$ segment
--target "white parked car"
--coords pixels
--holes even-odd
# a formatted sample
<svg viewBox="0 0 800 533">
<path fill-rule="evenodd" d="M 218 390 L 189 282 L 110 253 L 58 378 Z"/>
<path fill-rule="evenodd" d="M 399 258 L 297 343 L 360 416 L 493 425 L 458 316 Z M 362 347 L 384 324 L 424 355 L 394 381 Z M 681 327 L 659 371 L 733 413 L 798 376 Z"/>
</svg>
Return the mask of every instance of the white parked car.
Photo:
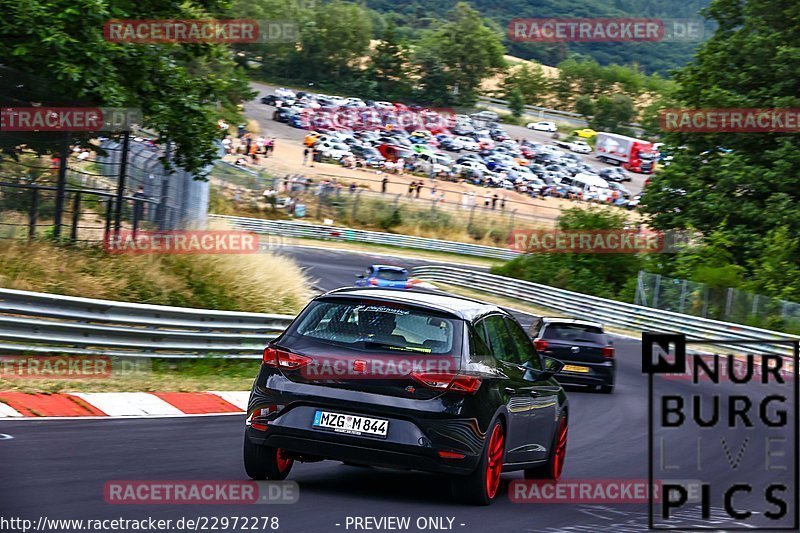
<svg viewBox="0 0 800 533">
<path fill-rule="evenodd" d="M 366 107 L 366 104 L 362 99 L 354 97 L 349 97 L 345 99 L 345 105 L 351 107 Z"/>
<path fill-rule="evenodd" d="M 528 123 L 526 127 L 530 129 L 538 131 L 551 132 L 556 132 L 557 130 L 556 124 L 553 122 L 543 121 L 539 121 L 541 122 L 536 122 Z"/>
<path fill-rule="evenodd" d="M 486 174 L 489 173 L 488 169 L 485 164 L 477 161 L 467 161 L 454 165 L 453 171 L 460 174 L 464 170 L 477 171 L 482 174 Z"/>
<path fill-rule="evenodd" d="M 391 102 L 385 101 L 376 101 L 373 105 L 376 109 L 391 110 L 395 110 L 395 106 Z"/>
<path fill-rule="evenodd" d="M 321 152 L 322 156 L 338 160 L 345 156 L 350 156 L 352 154 L 348 145 L 337 141 L 328 140 L 316 144 L 315 148 Z"/>
<path fill-rule="evenodd" d="M 554 155 L 558 157 L 562 157 L 566 154 L 556 146 L 549 145 L 545 145 L 541 147 L 541 151 L 549 153 Z"/>
<path fill-rule="evenodd" d="M 453 139 L 460 141 L 462 145 L 462 149 L 469 151 L 474 151 L 476 152 L 480 150 L 480 146 L 478 142 L 473 139 L 469 137 L 463 136 L 457 136 Z"/>
<path fill-rule="evenodd" d="M 282 99 L 292 99 L 292 100 L 296 99 L 296 94 L 293 90 L 285 88 L 279 88 L 275 90 L 274 94 L 278 97 Z"/>
<path fill-rule="evenodd" d="M 580 140 L 570 141 L 570 150 L 574 152 L 584 154 L 588 154 L 592 153 L 592 149 L 590 145 L 584 141 Z"/>
</svg>

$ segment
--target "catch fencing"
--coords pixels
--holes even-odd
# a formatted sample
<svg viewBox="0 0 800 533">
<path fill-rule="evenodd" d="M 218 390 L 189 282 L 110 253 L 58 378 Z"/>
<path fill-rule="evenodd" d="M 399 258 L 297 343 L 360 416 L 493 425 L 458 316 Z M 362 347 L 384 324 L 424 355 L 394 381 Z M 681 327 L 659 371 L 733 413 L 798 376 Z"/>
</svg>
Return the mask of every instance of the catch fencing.
<svg viewBox="0 0 800 533">
<path fill-rule="evenodd" d="M 770 344 L 767 340 L 797 340 L 797 336 L 743 325 L 718 321 L 601 298 L 516 279 L 449 266 L 425 266 L 413 269 L 414 275 L 425 280 L 484 292 L 524 302 L 528 304 L 578 318 L 601 322 L 608 327 L 631 331 L 650 331 L 684 333 L 688 339 L 707 339 L 754 340 L 765 342 L 747 345 L 752 352 L 785 355 L 791 355 L 789 350 Z M 729 349 L 741 349 L 735 345 L 718 344 Z"/>
<path fill-rule="evenodd" d="M 773 327 L 791 331 L 800 331 L 800 303 L 783 300 L 727 287 L 713 287 L 706 284 L 683 279 L 673 278 L 641 271 L 638 276 L 635 303 L 643 306 L 713 319 L 740 323 L 769 328 Z"/>
<path fill-rule="evenodd" d="M 519 252 L 503 248 L 395 234 L 317 224 L 289 221 L 261 219 L 221 215 L 208 215 L 211 221 L 222 221 L 236 228 L 261 234 L 310 239 L 361 242 L 403 248 L 418 249 L 497 259 L 510 260 L 519 256 Z"/>
</svg>

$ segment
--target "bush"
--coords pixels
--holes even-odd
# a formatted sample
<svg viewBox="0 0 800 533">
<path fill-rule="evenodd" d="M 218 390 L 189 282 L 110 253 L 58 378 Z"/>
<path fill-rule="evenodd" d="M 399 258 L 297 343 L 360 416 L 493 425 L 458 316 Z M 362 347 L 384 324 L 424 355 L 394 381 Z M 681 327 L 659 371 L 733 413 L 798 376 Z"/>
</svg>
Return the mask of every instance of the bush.
<svg viewBox="0 0 800 533">
<path fill-rule="evenodd" d="M 492 268 L 492 273 L 517 278 L 602 297 L 632 300 L 635 279 L 642 266 L 642 257 L 632 254 L 613 254 L 530 253 L 521 256 L 503 265 Z M 581 209 L 571 209 L 564 211 L 557 226 L 563 230 L 624 230 L 627 220 L 624 214 L 598 208 L 585 210 Z"/>
</svg>

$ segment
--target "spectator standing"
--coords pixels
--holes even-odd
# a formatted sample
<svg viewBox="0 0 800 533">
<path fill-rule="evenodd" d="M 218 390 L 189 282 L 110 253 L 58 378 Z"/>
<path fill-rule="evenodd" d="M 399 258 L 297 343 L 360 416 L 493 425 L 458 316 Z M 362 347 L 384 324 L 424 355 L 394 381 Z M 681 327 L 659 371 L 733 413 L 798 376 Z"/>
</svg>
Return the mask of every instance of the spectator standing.
<svg viewBox="0 0 800 533">
<path fill-rule="evenodd" d="M 413 194 L 416 188 L 416 181 L 413 181 L 409 184 L 408 189 L 408 195 L 410 198 Z"/>
<path fill-rule="evenodd" d="M 418 181 L 416 185 L 416 198 L 419 198 L 422 188 L 422 181 Z"/>
<path fill-rule="evenodd" d="M 384 176 L 384 177 L 382 180 L 382 182 L 381 193 L 384 194 L 387 192 L 387 188 L 388 182 L 389 182 L 388 177 Z"/>
<path fill-rule="evenodd" d="M 484 207 L 487 208 L 489 207 L 491 199 L 487 191 L 484 194 Z"/>
<path fill-rule="evenodd" d="M 502 195 L 500 204 L 501 210 L 504 210 L 506 205 L 506 195 Z"/>
<path fill-rule="evenodd" d="M 303 152 L 303 164 L 304 166 L 308 163 L 307 162 L 309 155 L 310 152 L 308 147 L 306 147 Z"/>
<path fill-rule="evenodd" d="M 461 195 L 461 203 L 462 209 L 466 209 L 468 204 L 468 196 L 466 191 L 463 191 Z"/>
<path fill-rule="evenodd" d="M 498 194 L 496 193 L 494 193 L 492 197 L 491 206 L 492 210 L 496 209 L 496 205 L 499 198 Z"/>
</svg>

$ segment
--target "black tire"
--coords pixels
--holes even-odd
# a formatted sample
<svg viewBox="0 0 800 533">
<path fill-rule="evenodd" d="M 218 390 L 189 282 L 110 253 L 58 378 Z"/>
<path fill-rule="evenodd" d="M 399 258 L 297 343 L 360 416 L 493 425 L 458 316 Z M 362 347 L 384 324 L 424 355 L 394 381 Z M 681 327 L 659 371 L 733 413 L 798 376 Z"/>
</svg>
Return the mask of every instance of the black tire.
<svg viewBox="0 0 800 533">
<path fill-rule="evenodd" d="M 293 459 L 286 457 L 284 451 L 277 448 L 259 445 L 252 443 L 246 434 L 244 440 L 243 457 L 245 470 L 249 478 L 256 480 L 282 480 L 287 477 L 293 465 Z"/>
<path fill-rule="evenodd" d="M 562 414 L 553 438 L 553 442 L 550 455 L 545 463 L 524 470 L 524 478 L 530 480 L 557 480 L 560 478 L 566 453 L 566 441 L 568 425 L 566 416 Z M 563 452 L 559 459 L 558 448 L 562 433 L 563 428 Z M 560 466 L 557 462 L 560 461 Z"/>
<path fill-rule="evenodd" d="M 500 492 L 500 474 L 502 470 L 505 447 L 505 428 L 501 421 L 496 420 L 487 434 L 486 444 L 482 452 L 481 459 L 475 471 L 468 475 L 455 477 L 451 480 L 452 491 L 457 500 L 467 504 L 485 506 L 490 504 L 496 499 Z M 487 490 L 490 465 L 490 454 L 495 457 L 491 469 L 498 468 L 496 485 L 493 493 Z M 497 430 L 501 436 L 499 456 L 499 466 L 497 462 L 496 448 L 493 455 L 491 449 Z"/>
</svg>

